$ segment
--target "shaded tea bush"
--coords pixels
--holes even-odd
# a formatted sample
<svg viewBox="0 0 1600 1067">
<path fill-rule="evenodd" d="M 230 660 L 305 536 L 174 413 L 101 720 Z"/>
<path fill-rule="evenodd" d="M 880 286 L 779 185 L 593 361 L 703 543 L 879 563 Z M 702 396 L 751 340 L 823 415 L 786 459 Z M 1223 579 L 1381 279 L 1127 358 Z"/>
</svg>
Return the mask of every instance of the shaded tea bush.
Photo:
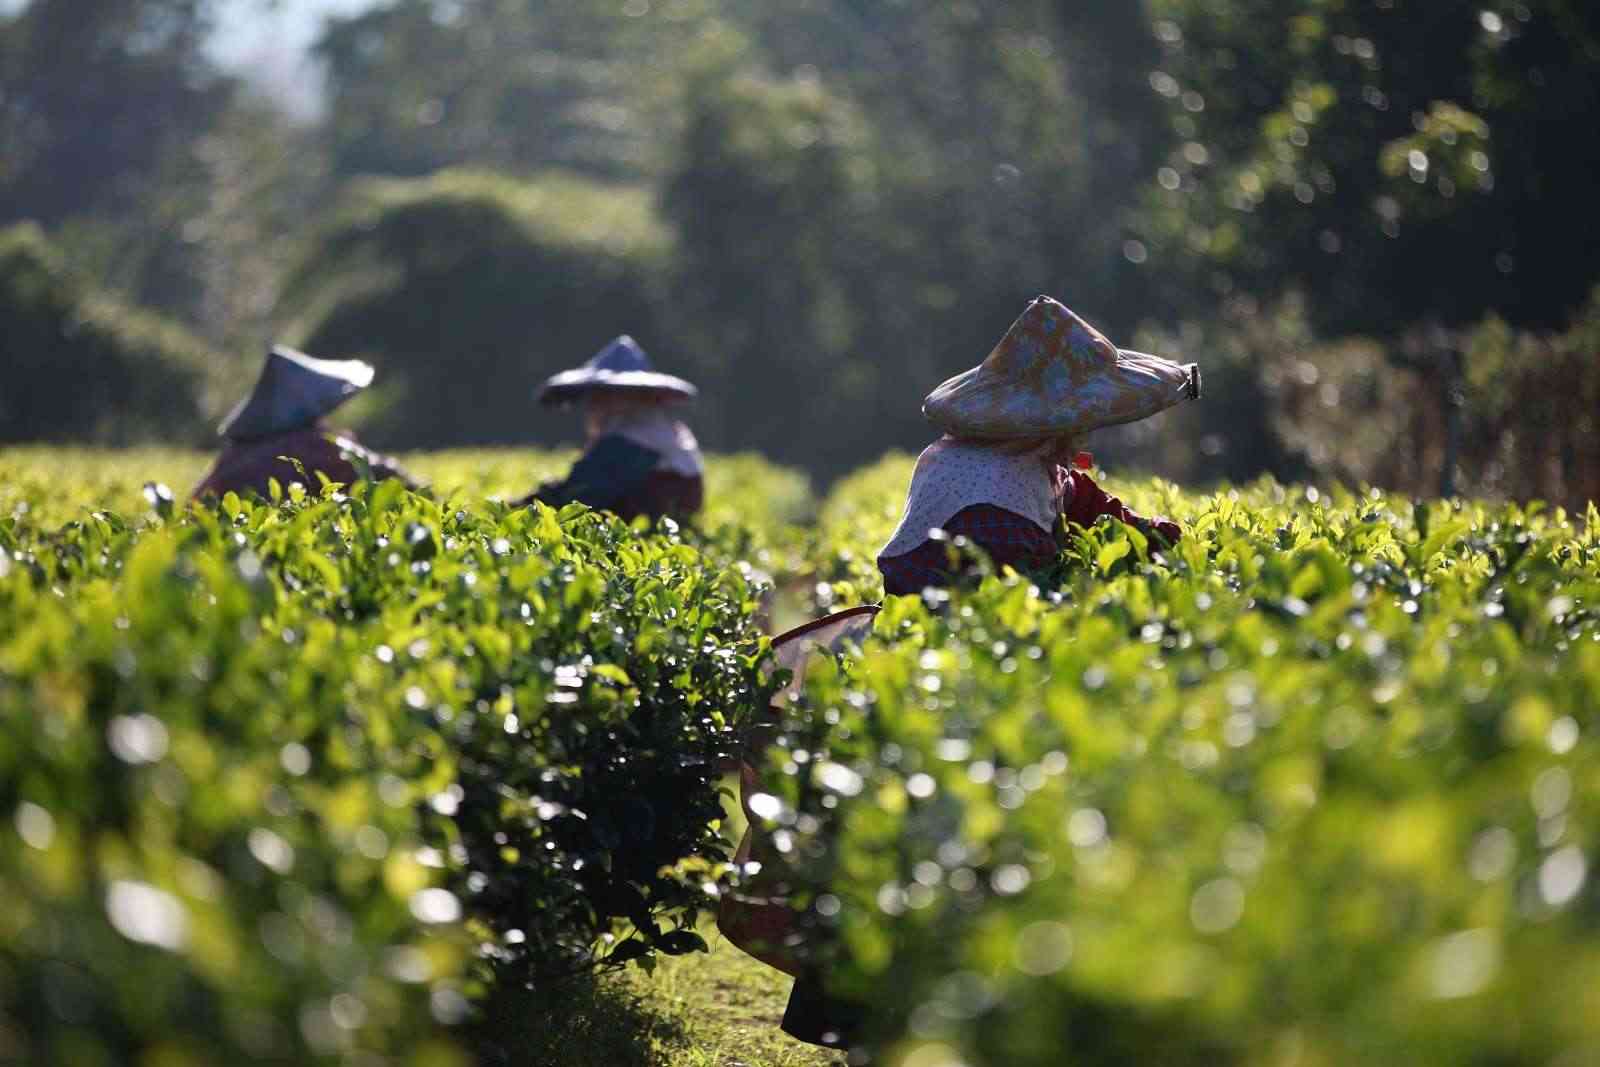
<svg viewBox="0 0 1600 1067">
<path fill-rule="evenodd" d="M 665 527 L 657 537 L 640 537 L 625 524 L 574 506 L 564 511 L 512 512 L 502 523 L 474 531 L 462 511 L 443 529 L 446 541 L 480 541 L 471 589 L 445 596 L 434 652 L 463 667 L 447 686 L 441 676 L 437 715 L 459 759 L 458 791 L 446 801 L 466 853 L 459 878 L 470 913 L 497 937 L 490 957 L 498 971 L 528 982 L 558 977 L 600 962 L 622 963 L 658 950 L 676 954 L 705 947 L 692 929 L 698 911 L 712 905 L 729 844 L 717 831 L 723 815 L 718 788 L 740 714 L 765 705 L 765 638 L 754 623 L 758 590 L 736 567 L 720 566 Z M 525 522 L 540 552 L 494 564 L 507 532 Z M 600 949 L 620 922 L 632 926 L 621 944 Z"/>
</svg>

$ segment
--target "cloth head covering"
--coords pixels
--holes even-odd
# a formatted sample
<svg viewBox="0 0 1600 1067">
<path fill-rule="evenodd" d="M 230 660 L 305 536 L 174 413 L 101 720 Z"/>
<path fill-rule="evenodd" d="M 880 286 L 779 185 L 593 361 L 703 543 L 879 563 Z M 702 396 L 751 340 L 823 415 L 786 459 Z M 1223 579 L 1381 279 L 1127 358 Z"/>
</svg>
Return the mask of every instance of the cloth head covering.
<svg viewBox="0 0 1600 1067">
<path fill-rule="evenodd" d="M 307 427 L 371 384 L 375 373 L 373 366 L 358 360 L 325 360 L 316 358 L 283 346 L 273 346 L 253 391 L 227 414 L 218 427 L 218 434 L 232 440 L 251 440 Z"/>
<path fill-rule="evenodd" d="M 695 436 L 686 424 L 658 407 L 619 411 L 604 422 L 602 434 L 615 434 L 655 452 L 661 456 L 655 469 L 689 477 L 703 476 L 703 459 Z"/>
<path fill-rule="evenodd" d="M 982 503 L 1004 508 L 1035 523 L 1047 533 L 1053 532 L 1062 504 L 1056 493 L 1053 460 L 1046 457 L 1044 448 L 1018 453 L 946 436 L 925 449 L 916 463 L 903 517 L 888 541 L 878 553 L 878 558 L 891 558 L 914 550 L 927 540 L 930 529 L 941 527 L 963 509 Z"/>
<path fill-rule="evenodd" d="M 1121 350 L 1062 304 L 1042 295 L 1033 300 L 981 365 L 941 383 L 924 401 L 923 414 L 944 432 L 962 438 L 998 440 L 1081 434 L 1102 427 L 1140 420 L 1200 394 L 1200 374 L 1197 364 L 1181 364 L 1147 354 Z"/>
<path fill-rule="evenodd" d="M 697 395 L 698 389 L 686 380 L 655 371 L 649 357 L 630 336 L 624 335 L 615 339 L 580 367 L 555 374 L 540 387 L 539 400 L 547 404 L 559 404 L 573 401 L 585 392 L 596 389 L 654 392 L 675 399 L 690 399 Z"/>
</svg>

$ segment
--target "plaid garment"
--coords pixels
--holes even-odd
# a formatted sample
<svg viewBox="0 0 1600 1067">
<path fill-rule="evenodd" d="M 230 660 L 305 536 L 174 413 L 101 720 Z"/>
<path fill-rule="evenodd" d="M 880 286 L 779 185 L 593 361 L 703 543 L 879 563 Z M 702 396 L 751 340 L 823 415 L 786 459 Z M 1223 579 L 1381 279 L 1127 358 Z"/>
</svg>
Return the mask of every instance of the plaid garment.
<svg viewBox="0 0 1600 1067">
<path fill-rule="evenodd" d="M 992 504 L 978 504 L 962 509 L 943 526 L 951 538 L 963 535 L 986 551 L 997 567 L 1009 566 L 1021 571 L 1047 566 L 1059 550 L 1054 536 L 1020 515 Z M 1071 482 L 1071 503 L 1062 511 L 1062 519 L 1069 525 L 1091 526 L 1102 515 L 1107 515 L 1175 544 L 1181 535 L 1181 526 L 1168 519 L 1143 517 L 1103 490 L 1083 471 L 1058 468 L 1056 478 L 1061 497 L 1066 495 L 1066 482 Z M 926 587 L 945 587 L 962 578 L 960 569 L 952 569 L 949 542 L 927 540 L 910 552 L 877 560 L 888 595 L 917 595 Z"/>
<path fill-rule="evenodd" d="M 964 536 L 985 550 L 997 566 L 1010 566 L 1022 570 L 1047 564 L 1058 550 L 1054 538 L 1033 522 L 1004 508 L 988 504 L 977 504 L 963 509 L 942 526 L 950 537 Z M 884 579 L 886 593 L 893 595 L 915 595 L 928 586 L 945 587 L 961 576 L 951 568 L 950 543 L 928 540 L 910 552 L 876 561 Z"/>
</svg>

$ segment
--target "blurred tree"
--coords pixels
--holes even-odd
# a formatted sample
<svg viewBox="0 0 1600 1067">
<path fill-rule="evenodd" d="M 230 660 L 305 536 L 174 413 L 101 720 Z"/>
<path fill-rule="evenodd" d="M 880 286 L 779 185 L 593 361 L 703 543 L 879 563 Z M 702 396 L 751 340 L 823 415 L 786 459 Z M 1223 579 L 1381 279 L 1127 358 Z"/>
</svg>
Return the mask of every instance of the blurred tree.
<svg viewBox="0 0 1600 1067">
<path fill-rule="evenodd" d="M 1148 202 L 1147 229 L 1167 275 L 1158 281 L 1175 302 L 1201 308 L 1205 291 L 1271 293 L 1298 286 L 1310 293 L 1312 318 L 1323 330 L 1397 332 L 1425 318 L 1458 324 L 1494 308 L 1516 323 L 1554 324 L 1581 302 L 1600 269 L 1600 217 L 1591 209 L 1600 171 L 1600 142 L 1593 133 L 1600 79 L 1600 8 L 1581 0 L 1518 0 L 1514 4 L 1459 0 L 1382 0 L 1358 6 L 1333 0 L 1150 0 L 1165 55 L 1148 76 L 1153 91 L 1168 99 L 1177 143 Z"/>
<path fill-rule="evenodd" d="M 892 277 L 881 272 L 880 234 L 872 228 L 878 181 L 868 127 L 848 101 L 827 92 L 813 80 L 770 80 L 712 65 L 692 78 L 686 96 L 687 123 L 678 159 L 662 195 L 664 214 L 678 229 L 678 245 L 672 318 L 712 396 L 707 405 L 709 438 L 822 470 L 834 470 L 860 456 L 868 438 L 882 439 L 883 428 L 851 417 L 871 411 L 894 418 L 879 398 L 897 379 L 906 344 L 885 347 L 904 308 L 879 303 Z"/>
<path fill-rule="evenodd" d="M 52 225 L 67 217 L 95 211 L 128 210 L 160 176 L 173 151 L 204 131 L 227 102 L 233 86 L 213 70 L 201 51 L 211 15 L 212 0 L 31 0 L 16 16 L 0 20 L 0 192 L 0 223 L 29 217 Z"/>
<path fill-rule="evenodd" d="M 920 397 L 943 378 L 980 360 L 1029 297 L 1049 289 L 1126 336 L 1149 309 L 1135 285 L 1142 278 L 1122 254 L 1132 183 L 1160 157 L 1161 113 L 1148 89 L 1130 93 L 1125 68 L 1099 52 L 1098 33 L 1155 51 L 1138 11 L 1122 7 L 1083 15 L 1057 4 L 921 5 L 833 0 L 795 6 L 727 0 L 725 15 L 762 44 L 754 51 L 725 39 L 708 69 L 686 76 L 682 139 L 663 195 L 666 213 L 679 228 L 685 294 L 676 306 L 701 326 L 699 348 L 719 355 L 748 385 L 729 387 L 752 411 L 730 410 L 728 433 L 825 474 L 837 473 L 889 443 L 911 448 L 929 434 L 919 412 Z M 776 417 L 755 407 L 757 396 L 806 396 L 801 408 Z M 805 429 L 832 412 L 826 441 Z"/>
<path fill-rule="evenodd" d="M 332 222 L 310 245 L 287 285 L 285 305 L 299 309 L 300 320 L 285 335 L 319 357 L 369 356 L 381 371 L 366 426 L 386 445 L 428 446 L 570 440 L 571 426 L 534 407 L 534 389 L 547 375 L 587 359 L 616 333 L 633 333 L 667 371 L 683 366 L 656 316 L 671 243 L 643 189 L 600 185 L 553 173 L 525 183 L 480 172 L 444 172 L 425 180 L 367 180 L 354 188 Z"/>
<path fill-rule="evenodd" d="M 218 72 L 203 49 L 218 8 L 216 0 L 33 0 L 0 24 L 0 220 L 33 219 L 48 227 L 53 243 L 75 271 L 132 302 L 183 319 L 215 345 L 257 349 L 284 258 L 283 247 L 323 171 L 305 135 L 274 108 L 239 91 L 236 82 Z"/>
<path fill-rule="evenodd" d="M 413 176 L 465 164 L 525 174 L 555 167 L 612 179 L 638 177 L 646 171 L 659 130 L 651 116 L 661 71 L 697 28 L 699 4 L 684 0 L 665 13 L 647 2 L 596 4 L 581 0 L 398 0 L 349 18 L 331 20 L 316 50 L 328 67 L 327 133 L 338 169 L 346 173 Z"/>
<path fill-rule="evenodd" d="M 941 272 L 946 299 L 1003 310 L 1044 288 L 1060 293 L 1110 325 L 1131 328 L 1145 309 L 1131 285 L 1139 280 L 1121 254 L 1132 187 L 1152 169 L 1167 145 L 1161 110 L 1138 72 L 1158 55 L 1141 4 L 1086 5 L 1033 0 L 1004 4 L 907 5 L 886 0 L 824 0 L 804 5 L 772 5 L 753 0 L 728 0 L 732 8 L 757 28 L 778 69 L 815 73 L 829 89 L 854 99 L 878 131 L 886 180 L 903 193 L 895 198 L 903 226 L 914 228 L 939 253 L 922 257 Z"/>
<path fill-rule="evenodd" d="M 331 185 L 324 156 L 313 134 L 262 101 L 240 94 L 200 133 L 167 156 L 149 187 L 129 209 L 72 216 L 55 226 L 54 237 L 73 266 L 135 302 L 181 318 L 214 345 L 229 351 L 247 351 L 250 374 L 261 346 L 268 341 L 278 288 L 301 232 Z"/>
<path fill-rule="evenodd" d="M 91 441 L 107 445 L 156 440 L 196 443 L 204 439 L 202 412 L 207 367 L 215 361 L 204 345 L 176 325 L 108 297 L 69 272 L 62 259 L 36 225 L 23 223 L 0 231 L 0 364 L 6 368 L 5 389 L 0 391 L 0 441 Z"/>
</svg>

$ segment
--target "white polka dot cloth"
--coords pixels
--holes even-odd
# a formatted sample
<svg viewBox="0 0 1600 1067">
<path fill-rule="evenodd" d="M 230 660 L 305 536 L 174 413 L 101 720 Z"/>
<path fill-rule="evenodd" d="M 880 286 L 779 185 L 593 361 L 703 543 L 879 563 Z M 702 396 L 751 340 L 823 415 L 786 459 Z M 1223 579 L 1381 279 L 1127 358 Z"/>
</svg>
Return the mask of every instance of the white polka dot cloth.
<svg viewBox="0 0 1600 1067">
<path fill-rule="evenodd" d="M 877 555 L 881 558 L 897 556 L 914 549 L 927 540 L 929 529 L 941 527 L 964 508 L 987 503 L 1013 512 L 1052 532 L 1063 503 L 1056 495 L 1053 462 L 1046 458 L 1046 447 L 1018 454 L 946 436 L 933 443 L 920 455 L 912 479 L 904 514 L 889 541 Z"/>
</svg>

